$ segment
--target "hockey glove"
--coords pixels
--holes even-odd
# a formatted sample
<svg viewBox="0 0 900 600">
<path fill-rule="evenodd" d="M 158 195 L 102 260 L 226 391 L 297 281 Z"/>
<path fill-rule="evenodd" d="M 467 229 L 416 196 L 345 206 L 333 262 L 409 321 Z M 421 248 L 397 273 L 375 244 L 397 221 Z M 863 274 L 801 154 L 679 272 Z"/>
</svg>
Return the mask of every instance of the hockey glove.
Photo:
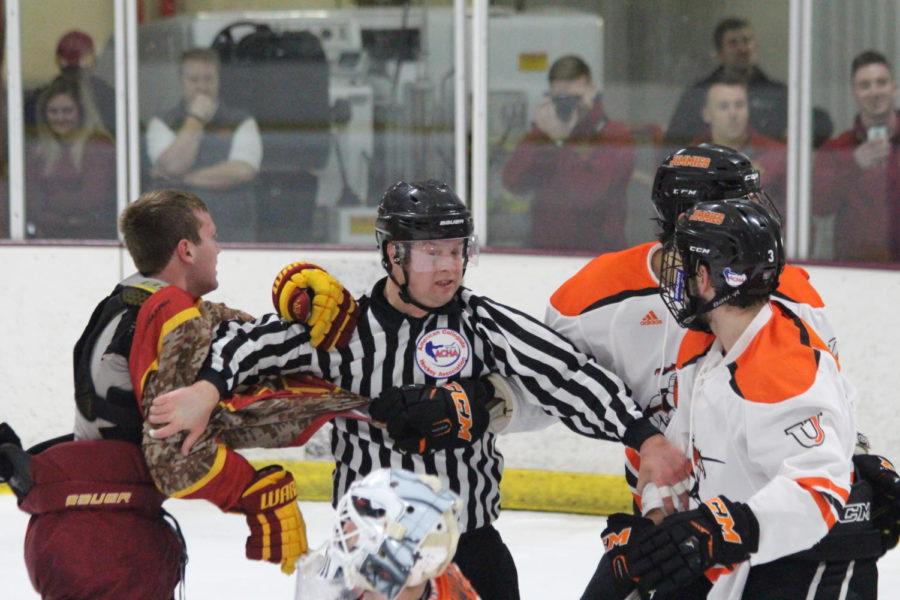
<svg viewBox="0 0 900 600">
<path fill-rule="evenodd" d="M 639 580 L 639 587 L 643 594 L 655 589 L 659 596 L 674 592 L 700 576 L 709 568 L 715 565 L 728 566 L 748 560 L 750 553 L 757 551 L 759 540 L 759 527 L 757 519 L 747 505 L 730 501 L 723 496 L 712 498 L 696 509 L 671 515 L 630 544 L 626 552 L 626 559 L 630 575 Z"/>
<path fill-rule="evenodd" d="M 447 382 L 441 386 L 417 384 L 393 388 L 385 391 L 369 405 L 369 411 L 374 419 L 385 423 L 389 434 L 395 441 L 396 447 L 404 452 L 423 454 L 427 452 L 467 446 L 483 436 L 490 422 L 490 417 L 486 404 L 494 395 L 493 385 L 485 378 Z"/>
<path fill-rule="evenodd" d="M 608 518 L 606 527 L 601 534 L 605 552 L 589 584 L 582 596 L 582 600 L 624 600 L 636 596 L 636 579 L 631 577 L 625 552 L 628 548 L 642 532 L 646 531 L 654 526 L 651 520 L 637 515 L 622 513 L 615 513 Z"/>
<path fill-rule="evenodd" d="M 7 483 L 20 501 L 30 490 L 33 485 L 30 466 L 31 457 L 22 447 L 20 440 L 12 428 L 6 423 L 0 423 L 0 483 Z"/>
<path fill-rule="evenodd" d="M 872 521 L 875 527 L 881 532 L 884 551 L 890 550 L 896 546 L 900 537 L 900 477 L 891 462 L 887 459 L 878 455 L 863 454 L 854 456 L 853 460 L 856 470 L 860 477 L 871 485 L 873 491 L 872 514 Z"/>
<path fill-rule="evenodd" d="M 355 328 L 359 313 L 356 301 L 337 279 L 315 264 L 297 262 L 289 265 L 280 272 L 273 283 L 272 296 L 273 303 L 280 317 L 284 320 L 302 322 L 309 326 L 312 346 L 327 351 L 343 347 L 349 342 Z"/>
<path fill-rule="evenodd" d="M 251 532 L 246 542 L 246 555 L 248 559 L 269 561 L 281 565 L 282 572 L 289 574 L 293 573 L 298 558 L 308 550 L 305 523 L 298 506 L 296 485 L 292 475 L 279 466 L 275 465 L 260 469 L 255 477 L 232 510 L 243 513 L 246 517 Z"/>
</svg>

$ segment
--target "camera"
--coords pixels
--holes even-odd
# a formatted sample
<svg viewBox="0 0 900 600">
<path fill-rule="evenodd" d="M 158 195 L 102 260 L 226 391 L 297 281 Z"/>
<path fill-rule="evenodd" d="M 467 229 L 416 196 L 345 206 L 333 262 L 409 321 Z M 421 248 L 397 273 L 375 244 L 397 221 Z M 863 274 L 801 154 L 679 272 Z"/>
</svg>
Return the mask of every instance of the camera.
<svg viewBox="0 0 900 600">
<path fill-rule="evenodd" d="M 581 102 L 581 95 L 558 95 L 551 98 L 554 105 L 557 116 L 562 122 L 567 123 L 570 119 L 573 113 Z"/>
</svg>

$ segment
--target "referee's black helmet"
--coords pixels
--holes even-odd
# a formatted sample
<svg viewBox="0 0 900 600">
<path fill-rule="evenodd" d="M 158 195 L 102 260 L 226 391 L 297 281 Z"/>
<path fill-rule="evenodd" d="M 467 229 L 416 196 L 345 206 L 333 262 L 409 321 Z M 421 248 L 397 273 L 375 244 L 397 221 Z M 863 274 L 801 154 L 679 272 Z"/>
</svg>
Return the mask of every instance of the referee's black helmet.
<svg viewBox="0 0 900 600">
<path fill-rule="evenodd" d="M 385 268 L 390 272 L 390 266 L 385 245 L 389 242 L 470 238 L 473 233 L 473 223 L 470 211 L 455 192 L 447 184 L 434 180 L 409 183 L 403 181 L 397 182 L 386 191 L 378 208 L 375 227 L 376 231 L 376 238 Z"/>
</svg>

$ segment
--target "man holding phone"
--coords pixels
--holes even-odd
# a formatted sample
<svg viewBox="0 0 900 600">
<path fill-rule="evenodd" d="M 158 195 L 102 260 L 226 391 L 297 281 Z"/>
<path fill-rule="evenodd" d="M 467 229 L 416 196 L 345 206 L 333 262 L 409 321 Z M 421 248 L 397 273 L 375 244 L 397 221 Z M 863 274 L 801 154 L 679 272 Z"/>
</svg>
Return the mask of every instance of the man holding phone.
<svg viewBox="0 0 900 600">
<path fill-rule="evenodd" d="M 851 69 L 852 92 L 859 111 L 850 130 L 824 144 L 816 154 L 814 185 L 814 210 L 817 217 L 816 244 L 818 257 L 869 262 L 900 261 L 900 243 L 897 239 L 900 228 L 900 191 L 898 187 L 900 171 L 900 130 L 895 101 L 897 87 L 890 64 L 880 52 L 868 50 L 854 58 Z M 823 235 L 834 238 L 831 244 L 823 244 Z M 833 229 L 833 236 L 826 231 Z"/>
<path fill-rule="evenodd" d="M 536 108 L 530 132 L 521 140 L 503 168 L 503 185 L 515 194 L 533 193 L 531 246 L 539 248 L 602 251 L 618 250 L 625 247 L 624 231 L 626 208 L 625 189 L 634 168 L 634 143 L 629 131 L 623 124 L 608 119 L 587 64 L 574 54 L 557 59 L 548 70 L 549 88 L 547 96 Z"/>
</svg>

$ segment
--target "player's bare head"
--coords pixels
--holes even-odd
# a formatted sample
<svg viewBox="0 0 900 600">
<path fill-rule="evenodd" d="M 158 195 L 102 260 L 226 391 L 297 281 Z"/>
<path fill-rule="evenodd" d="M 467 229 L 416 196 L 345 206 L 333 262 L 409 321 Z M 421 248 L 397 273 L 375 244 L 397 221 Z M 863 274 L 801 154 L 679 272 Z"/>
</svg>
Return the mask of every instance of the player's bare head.
<svg viewBox="0 0 900 600">
<path fill-rule="evenodd" d="M 668 156 L 657 169 L 651 194 L 660 227 L 660 241 L 665 242 L 672 237 L 677 217 L 699 202 L 710 200 L 722 200 L 756 194 L 765 204 L 772 205 L 761 191 L 759 174 L 745 154 L 725 146 L 705 143 L 695 146 L 685 147 Z"/>
<path fill-rule="evenodd" d="M 745 308 L 765 302 L 777 286 L 780 273 L 784 265 L 784 252 L 779 221 L 765 206 L 748 197 L 698 203 L 678 218 L 673 236 L 664 246 L 660 280 L 662 298 L 680 326 L 703 330 L 707 328 L 705 314 L 725 304 Z"/>
<path fill-rule="evenodd" d="M 149 191 L 125 208 L 119 220 L 119 228 L 122 233 L 126 247 L 140 273 L 146 276 L 151 276 L 159 273 L 165 268 L 181 240 L 185 239 L 199 245 L 201 241 L 200 228 L 201 228 L 200 213 L 208 213 L 207 207 L 199 197 L 189 192 L 171 189 Z"/>
<path fill-rule="evenodd" d="M 473 234 L 473 223 L 469 209 L 445 182 L 431 181 L 409 183 L 402 181 L 390 187 L 385 193 L 378 208 L 376 223 L 376 238 L 381 255 L 381 262 L 392 283 L 398 287 L 400 300 L 426 311 L 438 309 L 448 302 L 457 291 L 466 267 L 477 254 L 477 246 Z M 422 294 L 428 293 L 432 299 L 413 293 L 417 285 Z"/>
</svg>

